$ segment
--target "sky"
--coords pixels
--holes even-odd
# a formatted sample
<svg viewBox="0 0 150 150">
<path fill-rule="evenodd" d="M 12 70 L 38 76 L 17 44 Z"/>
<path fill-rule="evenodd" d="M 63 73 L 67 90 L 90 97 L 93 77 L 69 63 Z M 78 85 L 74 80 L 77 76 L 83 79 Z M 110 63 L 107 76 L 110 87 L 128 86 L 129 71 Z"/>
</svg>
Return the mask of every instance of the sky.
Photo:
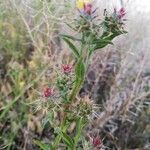
<svg viewBox="0 0 150 150">
<path fill-rule="evenodd" d="M 129 4 L 130 3 L 134 5 L 135 3 L 136 8 L 134 8 L 138 11 L 143 12 L 147 12 L 145 13 L 150 12 L 150 0 L 129 0 Z M 124 0 L 124 1 L 125 1 L 126 0 Z"/>
<path fill-rule="evenodd" d="M 121 3 L 120 2 L 122 1 L 126 7 L 128 7 L 132 8 L 132 11 L 145 12 L 143 13 L 147 12 L 146 13 L 150 12 L 150 0 L 95 0 L 93 0 L 97 2 L 97 4 L 109 6 L 113 7 L 117 6 L 119 7 Z"/>
</svg>

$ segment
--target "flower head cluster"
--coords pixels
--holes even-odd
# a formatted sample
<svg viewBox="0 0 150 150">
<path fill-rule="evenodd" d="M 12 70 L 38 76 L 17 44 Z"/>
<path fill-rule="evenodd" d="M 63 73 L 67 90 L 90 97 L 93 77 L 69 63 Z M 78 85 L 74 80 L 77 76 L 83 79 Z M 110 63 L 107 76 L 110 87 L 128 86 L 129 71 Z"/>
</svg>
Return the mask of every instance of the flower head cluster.
<svg viewBox="0 0 150 150">
<path fill-rule="evenodd" d="M 123 7 L 119 10 L 118 15 L 119 16 L 117 17 L 122 18 L 124 17 L 126 13 L 124 8 Z"/>
<path fill-rule="evenodd" d="M 76 29 L 76 31 L 81 32 L 87 31 L 87 32 L 92 29 L 90 29 L 90 28 L 96 25 L 94 23 L 95 18 L 97 18 L 97 15 L 95 13 L 97 9 L 93 10 L 93 0 L 77 0 L 77 7 L 79 11 L 79 16 L 76 20 L 75 18 L 75 25 L 74 29 Z"/>
<path fill-rule="evenodd" d="M 88 3 L 90 4 L 84 4 L 84 11 L 85 15 L 91 15 L 92 13 L 92 4 Z"/>
<path fill-rule="evenodd" d="M 89 0 L 77 0 L 77 8 L 84 14 L 82 15 L 89 16 L 92 14 L 92 3 L 91 2 L 93 1 Z"/>
<path fill-rule="evenodd" d="M 68 64 L 62 66 L 63 72 L 63 73 L 68 74 L 72 72 L 72 65 Z"/>
<path fill-rule="evenodd" d="M 114 9 L 114 13 L 117 18 L 122 19 L 126 14 L 125 8 L 123 7 L 118 10 L 116 8 Z"/>
<path fill-rule="evenodd" d="M 54 89 L 49 87 L 48 87 L 44 89 L 43 94 L 45 98 L 47 98 L 53 95 L 54 93 Z"/>
<path fill-rule="evenodd" d="M 93 147 L 97 148 L 100 147 L 101 147 L 102 143 L 101 139 L 99 138 L 101 137 L 96 136 L 98 137 L 93 138 L 92 144 L 93 142 Z"/>
</svg>

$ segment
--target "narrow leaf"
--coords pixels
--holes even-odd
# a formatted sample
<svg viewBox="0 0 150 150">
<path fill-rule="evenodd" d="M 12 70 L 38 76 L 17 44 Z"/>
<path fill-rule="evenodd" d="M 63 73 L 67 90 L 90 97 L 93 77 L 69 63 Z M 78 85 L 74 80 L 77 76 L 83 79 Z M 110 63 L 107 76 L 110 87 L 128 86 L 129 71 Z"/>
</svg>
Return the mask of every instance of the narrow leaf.
<svg viewBox="0 0 150 150">
<path fill-rule="evenodd" d="M 73 52 L 76 58 L 79 58 L 80 56 L 78 50 L 70 40 L 66 38 L 64 38 L 62 39 L 66 42 Z"/>
<path fill-rule="evenodd" d="M 67 146 L 70 148 L 73 148 L 74 147 L 74 143 L 71 137 L 66 134 L 67 133 L 62 132 L 62 138 Z"/>
<path fill-rule="evenodd" d="M 35 144 L 39 146 L 41 150 L 53 150 L 49 147 L 51 146 L 49 145 L 37 140 L 33 141 L 35 142 Z"/>
<path fill-rule="evenodd" d="M 81 57 L 76 65 L 75 71 L 76 73 L 76 79 L 79 80 L 83 80 L 84 78 L 85 70 L 85 66 L 83 62 L 83 60 Z"/>
<path fill-rule="evenodd" d="M 81 39 L 76 38 L 72 36 L 63 34 L 60 34 L 63 38 L 67 38 L 72 40 L 75 41 L 81 41 Z"/>
<path fill-rule="evenodd" d="M 100 49 L 103 48 L 109 44 L 113 45 L 111 44 L 114 44 L 110 41 L 102 41 L 104 42 L 99 42 L 99 43 L 95 45 L 94 50 Z"/>
<path fill-rule="evenodd" d="M 75 143 L 77 143 L 81 135 L 81 131 L 83 127 L 82 120 L 82 118 L 79 118 L 76 123 L 76 135 L 74 139 Z"/>
</svg>

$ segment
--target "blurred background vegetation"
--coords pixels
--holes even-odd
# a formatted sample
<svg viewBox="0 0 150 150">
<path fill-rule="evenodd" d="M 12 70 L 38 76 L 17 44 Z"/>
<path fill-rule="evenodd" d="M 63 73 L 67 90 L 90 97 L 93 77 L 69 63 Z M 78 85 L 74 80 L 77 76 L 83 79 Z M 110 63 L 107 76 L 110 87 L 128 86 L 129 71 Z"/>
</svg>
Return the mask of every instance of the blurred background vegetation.
<svg viewBox="0 0 150 150">
<path fill-rule="evenodd" d="M 38 149 L 34 142 L 35 139 L 44 140 L 46 143 L 51 137 L 51 132 L 49 128 L 43 128 L 41 123 L 44 116 L 41 112 L 36 112 L 33 104 L 39 97 L 44 86 L 50 82 L 51 71 L 54 65 L 61 64 L 64 57 L 68 60 L 72 59 L 67 47 L 59 40 L 59 33 L 64 32 L 70 32 L 63 22 L 67 21 L 71 22 L 76 11 L 72 1 L 58 0 L 1 0 L 0 3 L 0 149 L 15 150 L 34 150 Z M 100 118 L 96 125 L 96 129 L 89 131 L 99 133 L 103 139 L 103 144 L 111 149 L 123 150 L 130 149 L 148 150 L 150 148 L 149 141 L 150 121 L 149 117 L 150 113 L 149 101 L 150 97 L 150 53 L 149 38 L 150 27 L 148 24 L 150 20 L 149 16 L 150 11 L 142 11 L 143 8 L 135 10 L 137 4 L 129 1 L 125 6 L 127 10 L 127 17 L 126 29 L 129 33 L 121 37 L 121 39 L 115 39 L 115 46 L 110 46 L 98 53 L 90 67 L 88 72 L 86 81 L 81 93 L 88 93 L 101 107 L 99 114 Z M 108 2 L 100 1 L 96 1 L 96 5 L 100 8 L 100 14 L 102 14 L 103 8 L 107 7 L 110 9 L 120 1 L 113 1 L 109 0 Z"/>
</svg>

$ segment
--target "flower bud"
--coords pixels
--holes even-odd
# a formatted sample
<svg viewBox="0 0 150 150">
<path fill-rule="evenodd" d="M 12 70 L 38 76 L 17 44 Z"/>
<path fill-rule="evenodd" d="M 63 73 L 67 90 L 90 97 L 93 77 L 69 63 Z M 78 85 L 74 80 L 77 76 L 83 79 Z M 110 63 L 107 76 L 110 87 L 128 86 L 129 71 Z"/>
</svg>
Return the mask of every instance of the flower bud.
<svg viewBox="0 0 150 150">
<path fill-rule="evenodd" d="M 124 17 L 126 13 L 124 8 L 122 7 L 118 12 L 118 16 L 120 19 Z"/>
<path fill-rule="evenodd" d="M 125 16 L 126 13 L 125 8 L 121 7 L 123 8 L 119 8 L 121 9 L 117 11 L 115 7 L 114 12 L 114 14 L 117 15 L 118 18 L 121 19 Z"/>
<path fill-rule="evenodd" d="M 67 74 L 70 73 L 71 73 L 72 69 L 72 65 L 66 64 L 67 65 L 63 65 L 62 70 L 63 68 L 63 72 Z"/>
<path fill-rule="evenodd" d="M 84 4 L 84 13 L 87 15 L 91 15 L 92 11 L 92 4 L 88 3 L 90 4 Z"/>
<path fill-rule="evenodd" d="M 101 141 L 100 137 L 96 137 L 94 138 L 93 139 L 93 145 L 94 147 L 98 147 L 102 145 L 102 141 Z"/>
<path fill-rule="evenodd" d="M 54 93 L 54 89 L 49 87 L 45 88 L 45 89 L 43 93 L 44 97 L 48 98 L 49 97 L 53 95 Z"/>
</svg>

